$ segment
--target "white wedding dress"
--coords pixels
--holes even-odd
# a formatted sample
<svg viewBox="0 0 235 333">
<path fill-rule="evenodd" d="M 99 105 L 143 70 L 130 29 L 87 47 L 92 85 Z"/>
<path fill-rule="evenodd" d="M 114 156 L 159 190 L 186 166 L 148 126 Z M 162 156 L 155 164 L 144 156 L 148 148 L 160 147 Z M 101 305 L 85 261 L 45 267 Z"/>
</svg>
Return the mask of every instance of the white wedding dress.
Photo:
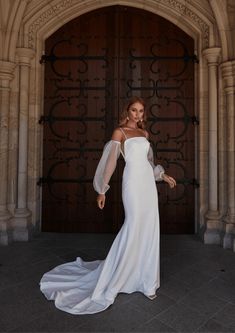
<svg viewBox="0 0 235 333">
<path fill-rule="evenodd" d="M 48 300 L 54 300 L 57 308 L 72 314 L 90 314 L 99 312 L 104 310 L 113 303 L 118 293 L 132 293 L 138 291 L 146 295 L 153 295 L 160 286 L 160 256 L 159 239 L 160 233 L 159 228 L 158 197 L 155 180 L 160 180 L 164 170 L 160 165 L 155 166 L 153 160 L 153 152 L 149 142 L 145 137 L 132 137 L 125 140 L 123 148 L 120 142 L 111 140 L 105 145 L 93 182 L 95 190 L 99 193 L 105 193 L 109 188 L 109 181 L 115 169 L 117 159 L 121 153 L 125 160 L 125 165 L 122 182 L 122 196 L 125 213 L 125 220 L 123 225 L 116 237 L 105 260 L 98 260 L 90 262 L 84 262 L 79 256 L 75 261 L 66 263 L 58 266 L 44 274 L 40 282 L 40 288 Z"/>
</svg>

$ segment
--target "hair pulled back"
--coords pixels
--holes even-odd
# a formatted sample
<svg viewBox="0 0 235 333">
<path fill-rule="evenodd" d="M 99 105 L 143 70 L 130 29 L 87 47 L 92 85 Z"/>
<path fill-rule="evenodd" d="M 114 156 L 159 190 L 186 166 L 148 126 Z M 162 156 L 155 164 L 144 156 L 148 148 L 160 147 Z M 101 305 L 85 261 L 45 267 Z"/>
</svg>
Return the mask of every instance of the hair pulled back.
<svg viewBox="0 0 235 333">
<path fill-rule="evenodd" d="M 119 126 L 124 128 L 128 121 L 127 116 L 128 118 L 128 112 L 130 108 L 133 104 L 138 102 L 139 103 L 143 106 L 144 110 L 143 121 L 139 121 L 137 124 L 138 127 L 145 130 L 147 121 L 146 110 L 146 104 L 144 100 L 140 97 L 136 96 L 134 96 L 129 99 L 129 100 L 124 106 L 120 114 L 119 122 Z"/>
</svg>

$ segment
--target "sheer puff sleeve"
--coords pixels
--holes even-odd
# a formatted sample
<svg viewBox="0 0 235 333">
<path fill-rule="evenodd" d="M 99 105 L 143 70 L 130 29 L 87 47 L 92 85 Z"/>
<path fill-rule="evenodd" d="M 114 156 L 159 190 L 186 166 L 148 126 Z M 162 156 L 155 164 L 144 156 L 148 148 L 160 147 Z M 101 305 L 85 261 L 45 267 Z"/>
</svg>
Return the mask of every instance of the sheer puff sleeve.
<svg viewBox="0 0 235 333">
<path fill-rule="evenodd" d="M 148 153 L 148 159 L 153 169 L 154 175 L 154 177 L 156 181 L 160 181 L 164 179 L 162 177 L 165 172 L 164 168 L 160 165 L 155 165 L 154 163 L 154 159 L 153 150 L 151 146 L 152 145 L 150 145 Z"/>
<path fill-rule="evenodd" d="M 96 169 L 95 175 L 93 181 L 94 190 L 100 194 L 105 194 L 110 187 L 108 184 L 112 175 L 115 170 L 117 162 L 117 160 L 120 154 L 121 148 L 121 144 L 119 141 L 111 140 L 105 144 L 101 158 Z"/>
</svg>

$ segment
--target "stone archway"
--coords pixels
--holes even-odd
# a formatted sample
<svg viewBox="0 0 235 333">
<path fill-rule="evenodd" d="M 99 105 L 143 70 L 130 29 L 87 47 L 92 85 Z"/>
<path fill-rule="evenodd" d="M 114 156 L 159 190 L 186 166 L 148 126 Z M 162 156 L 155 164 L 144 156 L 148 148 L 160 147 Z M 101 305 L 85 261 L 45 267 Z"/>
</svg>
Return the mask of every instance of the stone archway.
<svg viewBox="0 0 235 333">
<path fill-rule="evenodd" d="M 225 178 L 224 174 L 221 170 L 221 166 L 226 165 L 226 158 L 224 145 L 225 121 L 217 123 L 218 106 L 217 101 L 212 97 L 218 95 L 217 81 L 222 86 L 221 73 L 217 71 L 221 53 L 219 35 L 223 36 L 217 26 L 216 22 L 210 7 L 209 2 L 204 4 L 206 8 L 202 11 L 197 3 L 183 3 L 178 0 L 138 1 L 134 4 L 138 8 L 143 8 L 159 15 L 178 25 L 184 31 L 194 38 L 196 47 L 195 51 L 199 58 L 199 64 L 195 74 L 196 80 L 196 111 L 200 119 L 200 125 L 197 137 L 197 170 L 200 188 L 196 204 L 198 231 L 207 243 L 221 243 L 222 218 L 228 208 L 225 202 L 226 193 Z M 19 39 L 17 51 L 20 75 L 24 83 L 28 82 L 20 92 L 20 115 L 19 134 L 30 123 L 28 135 L 23 135 L 19 143 L 19 155 L 23 161 L 17 176 L 16 209 L 12 219 L 14 240 L 28 239 L 30 226 L 36 230 L 40 228 L 40 192 L 36 184 L 41 172 L 41 148 L 42 133 L 37 122 L 43 112 L 42 102 L 43 74 L 43 69 L 39 63 L 40 58 L 43 53 L 45 39 L 65 23 L 77 16 L 94 9 L 115 4 L 133 6 L 132 1 L 88 1 L 78 2 L 74 0 L 55 0 L 51 5 L 44 1 L 32 1 L 28 4 L 21 22 Z M 222 55 L 225 62 L 227 53 L 226 42 L 222 42 Z M 220 120 L 224 119 L 226 108 L 222 108 L 219 114 Z M 229 78 L 234 67 L 232 63 L 224 66 L 229 69 Z M 224 93 L 219 96 L 220 106 L 224 103 Z M 10 43 L 12 49 L 17 39 L 13 36 Z M 223 76 L 227 78 L 228 71 L 224 69 Z M 27 141 L 29 137 L 29 151 L 27 157 Z M 218 9 L 219 5 L 214 3 L 214 8 Z M 217 141 L 217 134 L 222 141 Z M 215 10 L 217 14 L 219 17 L 219 10 Z M 230 88 L 231 81 L 227 80 Z M 220 206 L 219 201 L 218 192 L 220 196 Z M 22 185 L 25 190 L 21 191 Z M 22 6 L 27 4 L 22 2 Z"/>
<path fill-rule="evenodd" d="M 98 7 L 96 2 L 90 2 L 90 7 L 74 4 L 70 1 L 62 1 L 52 8 L 44 9 L 42 13 L 34 19 L 32 23 L 30 21 L 25 24 L 25 30 L 27 27 L 28 33 L 28 37 L 25 41 L 26 47 L 43 49 L 43 45 L 45 38 L 60 27 L 62 22 L 70 21 L 74 17 L 89 11 Z M 196 52 L 201 55 L 201 50 L 209 47 L 210 39 L 209 41 L 210 22 L 204 20 L 197 14 L 190 9 L 176 1 L 174 2 L 167 2 L 163 1 L 157 4 L 149 4 L 146 1 L 144 8 L 152 12 L 158 13 L 179 26 L 194 38 L 196 47 Z M 200 180 L 201 186 L 200 191 L 206 191 L 206 184 Z M 116 3 L 120 3 L 123 1 L 106 1 L 105 6 Z M 204 165 L 207 157 L 203 160 L 199 157 L 203 171 L 205 170 Z M 201 218 L 204 218 L 204 213 L 207 209 L 207 203 L 204 203 L 205 207 Z M 198 70 L 200 71 L 203 65 L 203 61 L 198 65 Z M 57 18 L 63 14 L 63 20 Z M 42 86 L 42 82 L 38 82 L 38 87 Z M 197 108 L 197 113 L 204 111 Z M 205 91 L 207 89 L 206 86 L 202 89 Z M 202 149 L 205 149 L 205 141 Z M 124 5 L 129 5 L 126 1 Z M 140 8 L 140 4 L 135 6 Z M 205 71 L 204 76 L 208 75 Z M 200 194 L 197 199 L 200 200 Z M 131 1 L 129 4 L 134 5 Z M 197 172 L 201 175 L 201 171 Z M 197 215 L 197 221 L 198 219 L 198 213 Z"/>
</svg>

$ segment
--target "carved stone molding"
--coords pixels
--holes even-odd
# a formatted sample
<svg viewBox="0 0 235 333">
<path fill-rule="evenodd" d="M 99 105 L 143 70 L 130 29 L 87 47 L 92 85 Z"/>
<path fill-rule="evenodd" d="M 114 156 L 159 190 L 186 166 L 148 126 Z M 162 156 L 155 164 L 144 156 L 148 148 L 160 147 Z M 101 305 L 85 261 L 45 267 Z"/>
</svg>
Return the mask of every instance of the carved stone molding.
<svg viewBox="0 0 235 333">
<path fill-rule="evenodd" d="M 202 34 L 202 44 L 203 48 L 205 48 L 209 46 L 209 27 L 207 23 L 193 11 L 188 7 L 177 0 L 159 0 L 159 4 L 160 3 L 165 6 L 167 5 L 167 6 L 172 8 L 181 14 L 182 16 L 186 16 L 192 20 L 198 27 L 201 30 Z"/>
<path fill-rule="evenodd" d="M 28 45 L 30 48 L 34 48 L 35 44 L 35 35 L 37 31 L 38 30 L 47 22 L 53 17 L 58 15 L 59 13 L 64 11 L 67 8 L 72 7 L 75 2 L 74 0 L 63 0 L 58 3 L 59 4 L 53 5 L 51 6 L 44 11 L 29 27 L 28 40 Z"/>
<path fill-rule="evenodd" d="M 35 36 L 38 30 L 54 17 L 59 15 L 67 9 L 73 7 L 81 6 L 83 5 L 75 0 L 62 0 L 55 5 L 49 6 L 51 7 L 46 7 L 45 11 L 41 13 L 41 15 L 29 26 L 28 33 L 28 47 L 33 48 L 35 47 Z M 186 5 L 177 0 L 158 0 L 158 4 L 167 9 L 167 7 L 172 9 L 178 13 L 183 17 L 192 20 L 194 24 L 198 27 L 202 34 L 202 44 L 203 48 L 209 47 L 209 27 L 207 23 L 196 13 Z M 86 6 L 86 1 L 84 1 L 83 7 Z M 89 5 L 91 5 L 93 1 L 89 1 Z"/>
</svg>

